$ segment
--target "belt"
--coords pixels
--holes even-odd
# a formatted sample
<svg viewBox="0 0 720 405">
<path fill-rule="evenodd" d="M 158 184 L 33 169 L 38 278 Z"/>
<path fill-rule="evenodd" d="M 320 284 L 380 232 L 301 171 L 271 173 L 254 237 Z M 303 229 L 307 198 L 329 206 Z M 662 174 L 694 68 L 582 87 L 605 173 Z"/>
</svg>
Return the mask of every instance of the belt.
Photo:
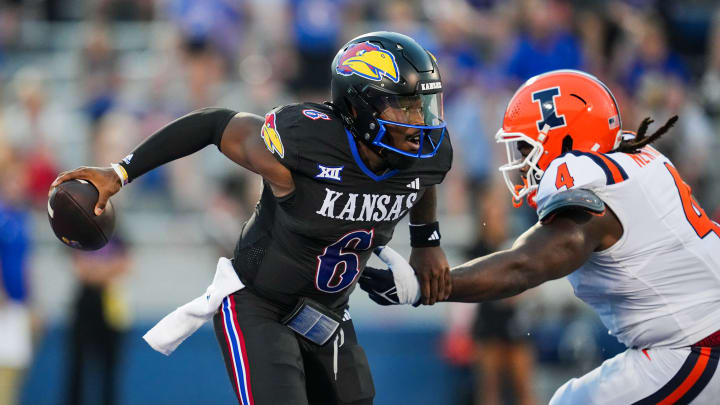
<svg viewBox="0 0 720 405">
<path fill-rule="evenodd" d="M 693 346 L 696 347 L 720 347 L 720 329 L 712 334 L 694 344 Z"/>
<path fill-rule="evenodd" d="M 277 293 L 258 288 L 254 284 L 254 277 L 250 278 L 238 269 L 238 267 L 233 266 L 236 274 L 245 287 L 244 290 L 263 300 L 272 305 L 284 313 L 290 312 L 298 303 L 304 296 L 293 294 Z M 333 308 L 327 307 L 327 309 L 334 313 L 342 319 L 348 306 L 347 301 L 344 304 Z"/>
</svg>

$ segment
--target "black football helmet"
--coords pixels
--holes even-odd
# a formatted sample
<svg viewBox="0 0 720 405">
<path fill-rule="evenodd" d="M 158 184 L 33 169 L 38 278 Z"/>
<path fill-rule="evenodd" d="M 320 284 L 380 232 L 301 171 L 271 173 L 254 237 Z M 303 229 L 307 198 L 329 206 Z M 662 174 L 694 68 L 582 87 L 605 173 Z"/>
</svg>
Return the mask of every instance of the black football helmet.
<svg viewBox="0 0 720 405">
<path fill-rule="evenodd" d="M 332 103 L 339 112 L 346 126 L 357 139 L 371 146 L 394 168 L 407 168 L 419 158 L 429 158 L 435 155 L 445 135 L 446 130 L 443 115 L 442 83 L 436 58 L 410 37 L 398 33 L 381 31 L 365 34 L 351 40 L 340 49 L 331 65 L 332 73 L 331 89 Z M 417 152 L 409 152 L 395 147 L 387 132 L 393 125 L 406 132 L 411 132 L 418 136 L 419 148 Z"/>
</svg>

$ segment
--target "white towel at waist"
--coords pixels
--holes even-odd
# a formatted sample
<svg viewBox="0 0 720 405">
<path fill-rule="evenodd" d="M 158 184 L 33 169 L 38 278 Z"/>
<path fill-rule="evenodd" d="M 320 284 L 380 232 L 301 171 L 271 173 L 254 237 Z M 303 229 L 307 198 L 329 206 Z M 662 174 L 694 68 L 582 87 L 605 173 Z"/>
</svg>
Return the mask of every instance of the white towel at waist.
<svg viewBox="0 0 720 405">
<path fill-rule="evenodd" d="M 181 306 L 163 318 L 142 337 L 155 350 L 169 356 L 179 345 L 212 317 L 221 304 L 225 297 L 245 287 L 238 277 L 229 259 L 221 257 L 218 262 L 213 281 L 207 288 L 205 294 Z"/>
</svg>

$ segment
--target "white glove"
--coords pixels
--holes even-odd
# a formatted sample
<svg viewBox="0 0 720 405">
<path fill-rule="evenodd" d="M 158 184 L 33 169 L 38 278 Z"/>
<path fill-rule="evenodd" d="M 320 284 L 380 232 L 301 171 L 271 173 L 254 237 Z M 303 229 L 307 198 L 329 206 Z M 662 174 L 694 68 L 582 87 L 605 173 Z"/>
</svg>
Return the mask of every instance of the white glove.
<svg viewBox="0 0 720 405">
<path fill-rule="evenodd" d="M 392 301 L 385 304 L 415 304 L 419 301 L 421 296 L 420 285 L 414 271 L 410 265 L 401 255 L 391 248 L 386 246 L 381 246 L 376 248 L 374 252 L 389 268 L 383 270 L 366 268 L 364 275 L 366 279 L 360 286 L 367 291 L 372 290 L 383 295 L 389 295 L 384 299 Z M 392 283 L 389 277 L 376 277 L 386 271 L 392 273 Z M 393 299 L 392 295 L 397 295 L 397 302 Z"/>
</svg>

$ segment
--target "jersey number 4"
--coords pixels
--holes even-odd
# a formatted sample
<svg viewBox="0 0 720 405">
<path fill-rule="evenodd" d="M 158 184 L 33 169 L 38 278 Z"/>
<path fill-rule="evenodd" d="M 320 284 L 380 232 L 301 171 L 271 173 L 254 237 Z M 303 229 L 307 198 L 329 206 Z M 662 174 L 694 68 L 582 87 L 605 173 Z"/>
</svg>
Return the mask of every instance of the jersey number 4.
<svg viewBox="0 0 720 405">
<path fill-rule="evenodd" d="M 562 163 L 557 170 L 556 180 L 555 185 L 557 190 L 564 186 L 568 189 L 572 188 L 574 185 L 574 178 L 570 175 L 569 170 L 566 163 Z"/>
<path fill-rule="evenodd" d="M 705 212 L 695 200 L 692 195 L 690 186 L 683 181 L 675 168 L 669 164 L 665 163 L 666 167 L 672 176 L 678 189 L 685 216 L 692 227 L 700 238 L 707 236 L 710 232 L 714 232 L 720 238 L 720 226 L 711 220 Z"/>
<path fill-rule="evenodd" d="M 318 264 L 316 274 L 316 288 L 321 291 L 329 293 L 336 293 L 348 287 L 356 279 L 359 274 L 359 258 L 355 253 L 349 252 L 344 252 L 343 249 L 366 250 L 372 246 L 374 231 L 358 230 L 346 234 L 337 241 L 326 247 L 322 255 L 318 256 Z"/>
</svg>

